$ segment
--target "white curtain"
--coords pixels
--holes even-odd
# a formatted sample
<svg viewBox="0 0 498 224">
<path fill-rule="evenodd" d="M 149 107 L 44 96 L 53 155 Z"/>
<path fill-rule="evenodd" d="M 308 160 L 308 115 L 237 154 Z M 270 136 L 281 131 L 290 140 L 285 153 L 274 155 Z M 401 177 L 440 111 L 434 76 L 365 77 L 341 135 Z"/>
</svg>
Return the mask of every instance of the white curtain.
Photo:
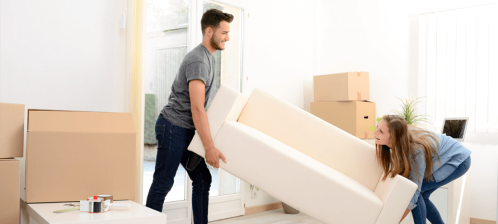
<svg viewBox="0 0 498 224">
<path fill-rule="evenodd" d="M 419 15 L 419 46 L 418 93 L 419 97 L 424 97 L 419 109 L 419 114 L 424 114 L 430 117 L 435 128 L 441 128 L 445 117 L 469 117 L 469 132 L 498 132 L 498 8 L 496 3 L 480 6 Z"/>
</svg>

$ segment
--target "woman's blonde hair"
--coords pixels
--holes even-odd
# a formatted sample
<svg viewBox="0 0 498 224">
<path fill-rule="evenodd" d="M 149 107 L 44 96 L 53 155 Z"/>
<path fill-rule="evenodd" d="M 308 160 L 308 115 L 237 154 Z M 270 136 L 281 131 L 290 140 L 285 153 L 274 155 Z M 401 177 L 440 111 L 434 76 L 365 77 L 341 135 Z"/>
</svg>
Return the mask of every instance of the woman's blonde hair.
<svg viewBox="0 0 498 224">
<path fill-rule="evenodd" d="M 417 128 L 409 128 L 413 126 L 407 124 L 406 120 L 402 117 L 398 115 L 387 115 L 382 118 L 389 129 L 391 150 L 383 149 L 383 145 L 376 145 L 376 152 L 378 160 L 384 172 L 383 181 L 389 176 L 393 178 L 398 174 L 406 178 L 410 177 L 410 171 L 415 170 L 418 178 L 417 163 L 415 159 L 415 146 L 418 146 L 424 152 L 426 165 L 424 179 L 432 180 L 433 166 L 432 157 L 437 156 L 439 158 L 437 150 L 439 143 L 438 139 L 428 131 Z"/>
</svg>

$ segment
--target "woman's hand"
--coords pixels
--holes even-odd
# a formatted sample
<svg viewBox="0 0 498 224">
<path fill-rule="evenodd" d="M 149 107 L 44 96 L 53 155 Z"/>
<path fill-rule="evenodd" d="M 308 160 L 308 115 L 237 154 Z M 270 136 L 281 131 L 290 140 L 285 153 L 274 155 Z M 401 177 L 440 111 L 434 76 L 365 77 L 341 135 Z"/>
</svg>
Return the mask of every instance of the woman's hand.
<svg viewBox="0 0 498 224">
<path fill-rule="evenodd" d="M 408 209 L 406 209 L 405 212 L 402 217 L 400 221 L 400 224 L 402 222 L 405 217 L 409 214 L 410 210 Z"/>
</svg>

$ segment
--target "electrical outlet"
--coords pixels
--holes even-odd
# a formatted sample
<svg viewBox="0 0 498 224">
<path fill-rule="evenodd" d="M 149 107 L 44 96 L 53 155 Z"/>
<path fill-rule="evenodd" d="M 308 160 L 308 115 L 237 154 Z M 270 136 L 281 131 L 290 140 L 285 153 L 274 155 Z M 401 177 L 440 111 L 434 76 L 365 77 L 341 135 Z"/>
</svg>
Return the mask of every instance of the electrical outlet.
<svg viewBox="0 0 498 224">
<path fill-rule="evenodd" d="M 251 199 L 256 199 L 257 197 L 257 190 L 255 189 L 253 189 L 251 193 Z"/>
</svg>

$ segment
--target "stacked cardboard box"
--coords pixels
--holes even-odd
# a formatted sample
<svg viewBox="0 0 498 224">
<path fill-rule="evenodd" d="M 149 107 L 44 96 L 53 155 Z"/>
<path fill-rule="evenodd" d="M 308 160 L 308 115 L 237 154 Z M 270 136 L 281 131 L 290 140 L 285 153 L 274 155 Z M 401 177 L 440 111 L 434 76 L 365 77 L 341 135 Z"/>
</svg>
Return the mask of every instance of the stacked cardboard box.
<svg viewBox="0 0 498 224">
<path fill-rule="evenodd" d="M 112 194 L 115 200 L 136 200 L 136 192 L 138 172 L 137 161 L 136 134 L 131 113 L 115 113 L 68 111 L 33 110 L 29 109 L 28 113 L 26 151 L 26 160 L 25 203 L 78 201 L 83 200 L 91 196 L 101 194 Z"/>
<path fill-rule="evenodd" d="M 12 157 L 23 157 L 24 128 L 25 108 L 23 104 L 12 104 L 0 103 L 0 223 L 5 224 L 19 224 L 20 210 L 20 162 Z"/>
<path fill-rule="evenodd" d="M 5 224 L 19 224 L 20 213 L 20 164 L 19 160 L 13 159 L 0 159 L 0 223 Z"/>
<path fill-rule="evenodd" d="M 25 107 L 23 104 L 14 104 L 0 103 L 0 158 L 23 157 L 24 131 Z"/>
<path fill-rule="evenodd" d="M 310 112 L 316 116 L 328 122 L 361 139 L 374 139 L 374 131 L 370 128 L 375 125 L 375 103 L 367 101 L 370 99 L 369 88 L 369 76 L 368 72 L 348 72 L 344 73 L 326 75 L 314 76 L 314 96 L 315 102 L 311 102 Z"/>
</svg>

